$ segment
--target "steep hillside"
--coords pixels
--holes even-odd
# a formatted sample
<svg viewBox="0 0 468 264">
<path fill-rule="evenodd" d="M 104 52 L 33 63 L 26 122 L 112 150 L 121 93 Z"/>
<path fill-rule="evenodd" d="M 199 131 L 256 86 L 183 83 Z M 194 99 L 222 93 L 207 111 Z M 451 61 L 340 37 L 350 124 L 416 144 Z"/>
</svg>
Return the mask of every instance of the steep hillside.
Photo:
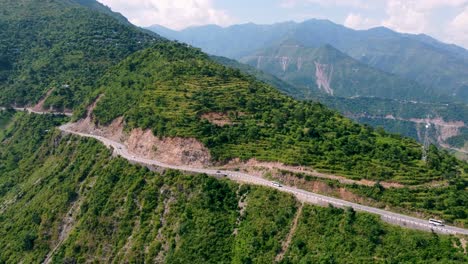
<svg viewBox="0 0 468 264">
<path fill-rule="evenodd" d="M 174 31 L 158 25 L 147 28 L 157 33 L 172 40 L 178 40 L 203 49 L 203 51 L 213 55 L 224 56 L 230 58 L 237 59 L 250 54 L 255 51 L 269 46 L 273 43 L 275 43 L 285 35 L 296 27 L 295 23 L 290 22 L 271 25 L 257 25 L 252 23 L 232 26 L 225 28 L 215 25 L 209 25 L 197 27 L 192 27 L 179 31 Z"/>
<path fill-rule="evenodd" d="M 310 89 L 312 93 L 318 94 L 319 92 L 333 96 L 346 97 L 354 97 L 358 96 L 388 98 L 393 99 L 420 100 L 435 97 L 432 91 L 417 84 L 417 83 L 402 79 L 390 74 L 377 70 L 357 61 L 329 45 L 326 45 L 319 48 L 308 48 L 300 45 L 293 41 L 287 41 L 278 46 L 259 51 L 254 54 L 240 59 L 240 61 L 248 64 L 278 77 L 283 80 L 303 89 Z"/>
<path fill-rule="evenodd" d="M 290 196 L 270 189 L 238 184 L 201 175 L 186 175 L 173 171 L 157 173 L 111 156 L 109 151 L 95 141 L 60 134 L 54 127 L 64 120 L 52 117 L 21 114 L 4 118 L 5 112 L 0 112 L 0 119 L 10 120 L 6 138 L 1 140 L 0 149 L 0 263 L 41 263 L 45 260 L 54 263 L 111 262 L 214 263 L 271 263 L 275 260 L 285 263 L 334 259 L 336 263 L 378 262 L 382 259 L 398 262 L 438 262 L 463 263 L 467 261 L 460 238 L 407 230 L 382 223 L 374 216 L 331 208 L 320 208 L 309 205 L 302 206 Z M 13 156 L 16 162 L 9 163 Z"/>
<path fill-rule="evenodd" d="M 468 102 L 468 74 L 468 51 L 462 48 L 442 43 L 424 35 L 401 34 L 385 28 L 376 28 L 368 30 L 353 30 L 326 20 L 319 20 L 313 19 L 300 23 L 289 22 L 270 25 L 258 25 L 252 24 L 236 25 L 225 28 L 210 26 L 193 27 L 178 32 L 174 31 L 170 32 L 170 37 L 201 48 L 211 54 L 237 59 L 251 55 L 258 51 L 277 45 L 288 39 L 292 39 L 307 47 L 316 48 L 328 44 L 333 46 L 357 60 L 376 68 L 409 79 L 416 81 L 425 86 L 434 88 L 437 92 L 449 97 L 453 100 Z M 164 35 L 169 34 L 167 30 L 161 30 L 159 26 L 152 29 Z"/>
<path fill-rule="evenodd" d="M 129 140 L 144 140 L 145 129 L 149 129 L 158 137 L 175 137 L 195 139 L 209 149 L 212 163 L 224 163 L 238 158 L 242 160 L 255 159 L 266 161 L 279 161 L 288 164 L 305 165 L 355 178 L 381 179 L 405 182 L 421 182 L 444 178 L 449 175 L 460 175 L 457 160 L 439 151 L 430 156 L 437 159 L 426 163 L 422 161 L 422 147 L 412 140 L 384 133 L 356 124 L 319 104 L 295 101 L 270 87 L 236 71 L 214 63 L 204 54 L 183 44 L 158 44 L 160 45 L 135 54 L 107 73 L 101 81 L 101 87 L 85 105 L 96 104 L 91 116 L 96 124 L 113 126 L 121 124 L 130 135 Z M 203 157 L 204 162 L 206 154 L 187 157 L 191 158 Z M 152 153 L 152 149 L 145 149 L 147 154 Z M 155 139 L 146 138 L 152 142 L 159 142 Z M 82 117 L 86 113 L 83 106 Z"/>
<path fill-rule="evenodd" d="M 346 98 L 334 96 L 322 95 L 310 89 L 298 87 L 282 80 L 275 76 L 257 69 L 256 67 L 243 64 L 228 58 L 212 56 L 211 58 L 224 65 L 235 68 L 260 80 L 299 100 L 311 100 L 320 102 L 327 106 L 340 112 L 347 117 L 355 120 L 362 124 L 366 124 L 376 127 L 382 127 L 387 131 L 413 138 L 424 144 L 435 144 L 455 152 L 463 161 L 468 159 L 468 124 L 468 107 L 464 104 L 430 103 L 413 101 L 388 99 L 372 97 L 360 97 Z"/>
<path fill-rule="evenodd" d="M 70 109 L 77 105 L 92 88 L 98 78 L 110 67 L 137 50 L 147 47 L 158 38 L 155 34 L 148 34 L 128 23 L 125 18 L 114 13 L 97 2 L 89 0 L 84 1 L 62 0 L 45 1 L 27 0 L 0 0 L 1 11 L 0 16 L 0 87 L 0 106 L 15 105 L 21 106 L 36 103 L 50 91 L 53 91 L 45 103 L 45 107 L 52 106 L 59 109 Z"/>
</svg>

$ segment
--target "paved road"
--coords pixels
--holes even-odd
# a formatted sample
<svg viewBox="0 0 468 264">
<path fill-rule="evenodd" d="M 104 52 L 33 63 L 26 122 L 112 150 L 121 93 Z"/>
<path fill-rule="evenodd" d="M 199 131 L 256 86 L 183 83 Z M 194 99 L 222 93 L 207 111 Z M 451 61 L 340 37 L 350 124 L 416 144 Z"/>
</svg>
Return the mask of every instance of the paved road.
<svg viewBox="0 0 468 264">
<path fill-rule="evenodd" d="M 354 203 L 339 199 L 321 195 L 303 190 L 294 187 L 284 186 L 281 187 L 273 186 L 271 182 L 263 178 L 239 172 L 231 171 L 198 168 L 194 168 L 186 166 L 176 166 L 167 164 L 154 160 L 146 159 L 129 152 L 126 146 L 120 143 L 100 136 L 75 132 L 70 129 L 70 123 L 60 127 L 60 130 L 84 137 L 94 138 L 100 141 L 105 145 L 113 149 L 114 153 L 130 161 L 141 164 L 148 165 L 152 165 L 164 168 L 196 173 L 204 173 L 210 175 L 225 175 L 230 179 L 239 182 L 272 187 L 284 192 L 294 194 L 299 200 L 313 204 L 326 205 L 331 204 L 336 207 L 352 207 L 357 211 L 361 211 L 379 215 L 384 221 L 413 229 L 417 229 L 429 231 L 433 230 L 434 232 L 448 234 L 461 234 L 468 235 L 468 230 L 450 226 L 436 227 L 430 224 L 424 219 L 420 219 L 375 208 Z"/>
<path fill-rule="evenodd" d="M 62 112 L 44 111 L 36 111 L 29 107 L 24 107 L 22 108 L 18 107 L 14 107 L 10 109 L 13 109 L 19 111 L 43 115 L 44 114 L 59 115 L 63 115 L 71 117 L 74 114 L 70 113 Z M 4 107 L 0 107 L 0 112 L 1 110 L 5 110 L 8 108 Z"/>
</svg>

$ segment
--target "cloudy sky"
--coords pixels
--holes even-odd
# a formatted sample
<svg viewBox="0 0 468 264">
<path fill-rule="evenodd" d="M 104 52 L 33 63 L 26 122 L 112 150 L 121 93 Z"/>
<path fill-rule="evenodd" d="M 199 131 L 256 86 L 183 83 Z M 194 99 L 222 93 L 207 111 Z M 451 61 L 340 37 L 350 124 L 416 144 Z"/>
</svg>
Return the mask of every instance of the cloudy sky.
<svg viewBox="0 0 468 264">
<path fill-rule="evenodd" d="M 443 41 L 457 44 L 468 49 L 468 0 L 131 0 L 97 0 L 126 16 L 133 23 L 140 26 L 147 26 L 158 24 L 174 29 L 181 29 L 189 26 L 209 24 L 217 24 L 223 26 L 251 22 L 265 24 L 292 20 L 301 21 L 312 18 L 322 18 L 357 29 L 365 29 L 377 26 L 385 26 L 400 32 L 415 33 L 426 33 Z"/>
</svg>

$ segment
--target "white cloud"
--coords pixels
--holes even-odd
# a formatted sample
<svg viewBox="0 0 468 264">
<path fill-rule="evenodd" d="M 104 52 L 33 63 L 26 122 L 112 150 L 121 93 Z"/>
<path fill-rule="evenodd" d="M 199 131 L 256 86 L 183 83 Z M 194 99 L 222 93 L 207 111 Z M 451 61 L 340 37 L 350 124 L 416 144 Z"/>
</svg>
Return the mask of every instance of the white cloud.
<svg viewBox="0 0 468 264">
<path fill-rule="evenodd" d="M 133 23 L 140 26 L 149 26 L 154 24 L 158 24 L 175 29 L 180 29 L 189 26 L 208 24 L 228 25 L 234 21 L 226 11 L 217 9 L 213 6 L 212 0 L 131 0 L 97 0 L 102 3 L 109 6 L 115 11 L 122 13 Z"/>
<path fill-rule="evenodd" d="M 350 13 L 345 20 L 344 25 L 347 27 L 355 29 L 368 29 L 379 25 L 378 21 L 374 20 L 375 19 L 366 18 L 359 14 L 351 13 Z"/>
<path fill-rule="evenodd" d="M 449 27 L 448 31 L 450 35 L 449 40 L 459 45 L 466 47 L 468 47 L 468 7 L 466 7 L 463 11 L 454 18 L 449 25 Z"/>
<path fill-rule="evenodd" d="M 382 25 L 393 29 L 401 32 L 416 33 L 420 33 L 424 32 L 428 25 L 428 16 L 427 12 L 422 11 L 421 8 L 422 6 L 417 3 L 419 1 L 403 0 L 389 0 L 387 4 L 387 8 L 386 12 L 389 17 L 383 21 Z M 436 0 L 429 0 L 434 1 Z"/>
<path fill-rule="evenodd" d="M 425 11 L 432 10 L 436 8 L 445 7 L 460 7 L 465 5 L 468 4 L 468 0 L 409 0 L 408 2 L 412 5 L 417 9 L 421 11 Z"/>
<path fill-rule="evenodd" d="M 433 12 L 442 7 L 450 7 L 454 8 L 458 7 L 462 7 L 468 4 L 468 0 L 386 0 L 387 4 L 386 12 L 389 17 L 382 22 L 382 25 L 392 28 L 398 31 L 413 33 L 421 33 L 427 29 L 431 21 L 430 17 Z"/>
<path fill-rule="evenodd" d="M 369 8 L 369 1 L 361 0 L 282 0 L 279 5 L 285 8 L 291 8 L 295 7 L 300 4 L 308 3 L 317 4 L 319 5 L 328 7 L 333 6 L 342 6 L 349 7 L 362 8 L 364 9 Z"/>
</svg>

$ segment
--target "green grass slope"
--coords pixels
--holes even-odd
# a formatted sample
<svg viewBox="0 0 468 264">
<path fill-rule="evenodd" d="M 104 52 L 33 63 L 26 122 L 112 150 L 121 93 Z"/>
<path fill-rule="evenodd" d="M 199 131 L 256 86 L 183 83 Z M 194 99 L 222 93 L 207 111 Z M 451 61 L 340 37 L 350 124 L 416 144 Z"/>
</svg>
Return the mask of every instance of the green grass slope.
<svg viewBox="0 0 468 264">
<path fill-rule="evenodd" d="M 413 140 L 389 134 L 359 125 L 316 103 L 300 102 L 282 94 L 271 87 L 242 74 L 238 71 L 227 68 L 213 62 L 204 54 L 183 44 L 165 43 L 135 54 L 107 73 L 101 81 L 101 86 L 86 104 L 90 104 L 100 93 L 104 95 L 93 112 L 97 122 L 104 125 L 109 123 L 118 117 L 123 116 L 128 128 L 150 129 L 158 136 L 196 137 L 209 148 L 215 161 L 224 162 L 234 158 L 248 159 L 253 158 L 266 161 L 278 161 L 290 164 L 310 165 L 322 170 L 340 173 L 353 178 L 363 178 L 412 182 L 461 177 L 460 162 L 441 151 L 435 150 L 428 163 L 421 161 L 422 147 Z M 202 118 L 203 113 L 224 113 L 233 124 L 225 126 L 217 126 Z"/>
<path fill-rule="evenodd" d="M 77 1 L 67 0 L 39 1 L 33 0 L 0 0 L 0 72 L 0 106 L 34 104 L 51 89 L 55 89 L 45 106 L 53 106 L 59 109 L 74 108 L 92 88 L 96 81 L 108 68 L 134 52 L 148 46 L 160 37 L 143 32 L 128 23 L 123 17 L 111 12 L 96 1 L 86 0 Z"/>
</svg>

